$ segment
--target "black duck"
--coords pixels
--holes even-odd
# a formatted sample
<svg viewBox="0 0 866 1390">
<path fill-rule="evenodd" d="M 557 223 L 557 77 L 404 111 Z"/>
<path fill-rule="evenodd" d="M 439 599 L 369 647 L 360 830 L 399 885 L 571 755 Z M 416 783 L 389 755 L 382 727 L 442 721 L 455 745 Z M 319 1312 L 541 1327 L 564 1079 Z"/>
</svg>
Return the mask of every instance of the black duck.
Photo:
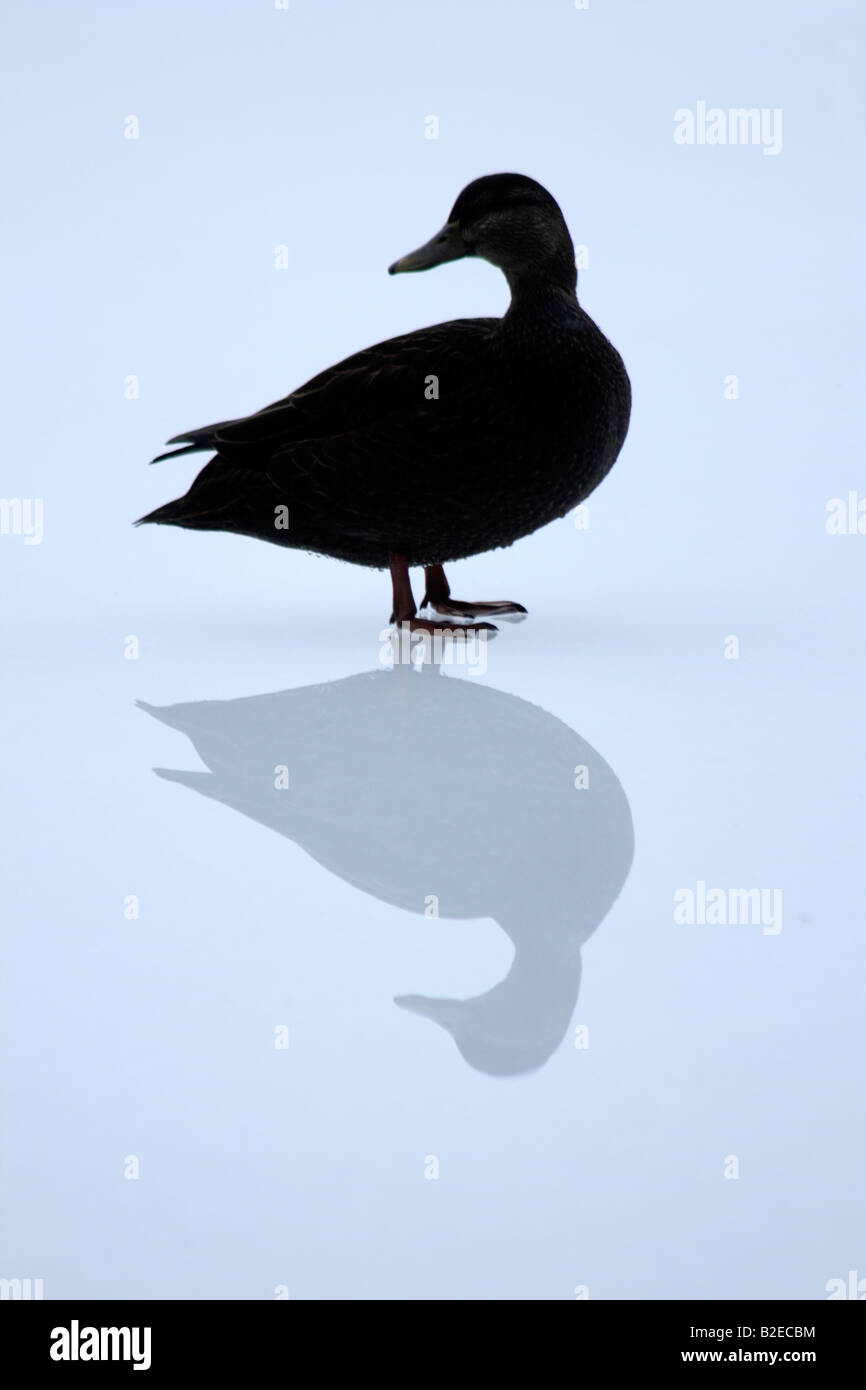
<svg viewBox="0 0 866 1390">
<path fill-rule="evenodd" d="M 498 174 L 474 180 L 459 196 L 444 227 L 428 243 L 391 265 L 390 273 L 422 270 L 467 256 L 481 256 L 504 271 L 513 297 L 504 318 L 460 319 L 428 327 L 367 348 L 318 375 L 288 396 L 252 415 L 193 430 L 169 441 L 185 446 L 160 458 L 202 451 L 214 452 L 185 495 L 139 519 L 195 529 L 230 531 L 392 572 L 393 620 L 429 630 L 434 624 L 417 620 L 409 566 L 425 568 L 425 604 L 447 619 L 438 628 L 486 616 L 523 614 L 523 606 L 510 602 L 460 602 L 451 598 L 443 564 L 513 542 L 574 508 L 601 482 L 619 455 L 628 428 L 631 395 L 628 376 L 618 353 L 578 303 L 573 245 L 560 208 L 540 183 L 520 174 Z"/>
</svg>

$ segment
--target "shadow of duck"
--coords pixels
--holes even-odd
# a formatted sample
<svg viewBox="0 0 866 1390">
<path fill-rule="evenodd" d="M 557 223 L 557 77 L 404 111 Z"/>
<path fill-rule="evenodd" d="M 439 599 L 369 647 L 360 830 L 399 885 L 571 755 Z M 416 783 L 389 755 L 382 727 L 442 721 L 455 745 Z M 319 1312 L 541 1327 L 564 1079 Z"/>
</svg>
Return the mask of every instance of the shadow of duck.
<svg viewBox="0 0 866 1390">
<path fill-rule="evenodd" d="M 613 770 L 574 730 L 537 706 L 472 679 L 448 677 L 429 664 L 417 670 L 398 667 L 282 692 L 232 700 L 141 707 L 164 723 L 188 736 L 209 772 L 156 770 L 160 776 L 200 792 L 293 840 L 329 871 L 384 902 L 423 914 L 436 894 L 438 915 L 458 919 L 494 918 L 511 939 L 516 953 L 506 977 L 487 992 L 468 1000 L 405 995 L 395 1002 L 444 1026 L 469 1064 L 487 1074 L 508 1075 L 537 1069 L 549 1058 L 568 1031 L 581 983 L 581 946 L 606 916 L 626 880 L 633 856 L 633 827 L 627 798 Z"/>
</svg>

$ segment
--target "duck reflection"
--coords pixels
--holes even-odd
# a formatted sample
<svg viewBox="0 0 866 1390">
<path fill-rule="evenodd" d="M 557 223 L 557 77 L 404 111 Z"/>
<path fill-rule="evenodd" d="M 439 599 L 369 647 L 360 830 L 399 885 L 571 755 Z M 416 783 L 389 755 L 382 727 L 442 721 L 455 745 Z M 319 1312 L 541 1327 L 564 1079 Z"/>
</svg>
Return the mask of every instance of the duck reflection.
<svg viewBox="0 0 866 1390">
<path fill-rule="evenodd" d="M 403 995 L 394 1002 L 445 1027 L 470 1065 L 487 1074 L 508 1075 L 535 1070 L 547 1060 L 567 1033 L 582 977 L 580 948 L 605 917 L 625 882 L 633 855 L 633 827 L 625 793 L 612 769 L 588 743 L 560 720 L 525 700 L 426 664 L 419 669 L 397 667 L 282 692 L 238 699 L 141 708 L 188 736 L 209 772 L 158 771 L 159 775 L 219 801 L 296 842 L 329 871 L 387 903 L 421 914 L 435 893 L 440 917 L 460 919 L 494 918 L 511 939 L 516 953 L 507 976 L 486 993 L 467 999 Z"/>
</svg>

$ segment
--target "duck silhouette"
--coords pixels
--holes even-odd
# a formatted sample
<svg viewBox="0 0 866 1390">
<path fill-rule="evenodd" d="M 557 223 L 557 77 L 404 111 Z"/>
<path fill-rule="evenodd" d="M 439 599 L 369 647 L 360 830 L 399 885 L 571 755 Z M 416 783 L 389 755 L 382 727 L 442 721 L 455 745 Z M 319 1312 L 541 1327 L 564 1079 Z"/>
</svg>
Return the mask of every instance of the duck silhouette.
<svg viewBox="0 0 866 1390">
<path fill-rule="evenodd" d="M 503 173 L 478 178 L 461 191 L 442 229 L 423 246 L 390 265 L 390 274 L 422 271 L 466 257 L 480 257 L 503 271 L 512 294 L 503 318 L 463 318 L 423 328 L 365 349 L 321 373 L 284 398 L 253 414 L 186 431 L 169 442 L 183 447 L 155 459 L 205 452 L 212 455 L 185 495 L 156 508 L 138 522 L 228 531 L 374 568 L 391 569 L 393 621 L 424 630 L 451 629 L 468 622 L 495 631 L 487 616 L 521 619 L 527 610 L 512 601 L 462 601 L 452 598 L 443 564 L 512 543 L 568 512 L 598 486 L 613 466 L 627 434 L 632 392 L 621 356 L 577 301 L 574 247 L 560 207 L 543 185 L 523 174 Z M 425 605 L 438 616 L 417 619 L 409 567 L 424 567 Z"/>
<path fill-rule="evenodd" d="M 581 946 L 606 916 L 626 880 L 633 856 L 633 828 L 628 802 L 619 780 L 600 754 L 563 722 L 537 706 L 471 678 L 448 676 L 429 663 L 418 670 L 399 666 L 287 691 L 236 699 L 140 707 L 189 738 L 209 771 L 156 770 L 159 776 L 205 794 L 294 841 L 325 868 L 383 902 L 423 915 L 431 893 L 437 895 L 439 916 L 456 919 L 494 918 L 514 944 L 514 958 L 506 977 L 485 993 L 467 1000 L 402 994 L 394 1002 L 445 1027 L 469 1065 L 490 1075 L 511 1075 L 540 1068 L 562 1041 L 574 1013 L 581 977 Z M 275 786 L 279 768 L 288 768 L 288 789 Z"/>
</svg>

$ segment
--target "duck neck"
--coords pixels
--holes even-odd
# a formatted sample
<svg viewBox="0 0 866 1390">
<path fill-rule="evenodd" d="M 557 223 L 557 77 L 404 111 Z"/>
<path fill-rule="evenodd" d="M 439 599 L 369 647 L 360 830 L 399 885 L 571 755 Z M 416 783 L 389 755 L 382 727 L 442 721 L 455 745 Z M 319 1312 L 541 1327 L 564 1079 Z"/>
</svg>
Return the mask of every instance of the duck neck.
<svg viewBox="0 0 866 1390">
<path fill-rule="evenodd" d="M 539 314 L 561 314 L 563 310 L 575 312 L 579 309 L 576 292 L 576 273 L 572 265 L 570 279 L 565 273 L 555 278 L 505 272 L 511 292 L 511 303 L 507 315 L 532 313 Z"/>
</svg>

